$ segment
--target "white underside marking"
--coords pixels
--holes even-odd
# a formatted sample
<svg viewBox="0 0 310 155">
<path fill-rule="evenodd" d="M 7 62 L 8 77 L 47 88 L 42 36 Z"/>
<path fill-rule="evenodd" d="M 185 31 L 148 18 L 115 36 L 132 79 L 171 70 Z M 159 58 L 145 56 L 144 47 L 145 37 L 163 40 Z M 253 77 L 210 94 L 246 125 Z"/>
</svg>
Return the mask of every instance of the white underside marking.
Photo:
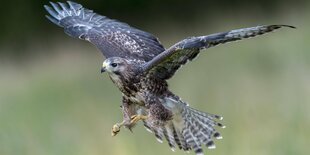
<svg viewBox="0 0 310 155">
<path fill-rule="evenodd" d="M 220 137 L 216 137 L 216 139 L 223 139 L 223 137 L 221 135 Z"/>
<path fill-rule="evenodd" d="M 174 152 L 177 151 L 173 148 L 170 149 Z"/>
<path fill-rule="evenodd" d="M 207 148 L 209 149 L 215 149 L 217 147 L 214 145 L 212 145 Z"/>
<path fill-rule="evenodd" d="M 163 143 L 163 141 L 161 139 L 157 138 L 156 139 L 159 143 Z"/>
<path fill-rule="evenodd" d="M 148 132 L 153 133 L 153 131 L 145 127 L 145 128 Z"/>
</svg>

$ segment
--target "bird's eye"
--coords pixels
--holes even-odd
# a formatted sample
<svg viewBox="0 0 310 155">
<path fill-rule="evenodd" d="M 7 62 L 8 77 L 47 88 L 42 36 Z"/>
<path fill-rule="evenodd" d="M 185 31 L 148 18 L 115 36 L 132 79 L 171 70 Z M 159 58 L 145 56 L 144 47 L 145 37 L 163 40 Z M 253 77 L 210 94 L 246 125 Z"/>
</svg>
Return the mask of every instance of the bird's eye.
<svg viewBox="0 0 310 155">
<path fill-rule="evenodd" d="M 112 63 L 111 65 L 112 67 L 116 67 L 117 65 L 117 63 Z"/>
</svg>

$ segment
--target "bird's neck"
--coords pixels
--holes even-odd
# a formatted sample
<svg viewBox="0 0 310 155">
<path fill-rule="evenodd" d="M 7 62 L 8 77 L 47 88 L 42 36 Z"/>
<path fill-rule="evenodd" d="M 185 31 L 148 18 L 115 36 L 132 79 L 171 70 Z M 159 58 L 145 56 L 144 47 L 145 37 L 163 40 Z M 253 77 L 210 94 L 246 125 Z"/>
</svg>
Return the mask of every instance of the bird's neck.
<svg viewBox="0 0 310 155">
<path fill-rule="evenodd" d="M 137 85 L 139 85 L 139 82 L 137 82 L 133 79 L 136 79 L 129 76 L 118 75 L 114 74 L 111 74 L 109 75 L 114 84 L 118 87 L 121 92 L 127 96 L 135 93 L 139 90 L 138 89 Z M 137 79 L 139 79 L 138 77 Z"/>
</svg>

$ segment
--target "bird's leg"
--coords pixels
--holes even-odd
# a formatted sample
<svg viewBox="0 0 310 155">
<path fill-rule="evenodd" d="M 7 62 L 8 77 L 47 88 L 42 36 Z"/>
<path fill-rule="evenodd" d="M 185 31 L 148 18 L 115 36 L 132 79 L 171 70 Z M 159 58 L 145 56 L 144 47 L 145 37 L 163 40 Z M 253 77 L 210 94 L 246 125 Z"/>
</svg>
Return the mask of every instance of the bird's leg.
<svg viewBox="0 0 310 155">
<path fill-rule="evenodd" d="M 125 121 L 120 122 L 122 123 L 117 123 L 113 125 L 111 133 L 112 136 L 116 136 L 119 132 L 121 127 L 125 124 Z"/>
<path fill-rule="evenodd" d="M 132 114 L 130 123 L 133 124 L 137 123 L 139 120 L 145 120 L 149 117 L 148 116 L 142 115 L 133 115 Z"/>
<path fill-rule="evenodd" d="M 117 123 L 113 125 L 111 133 L 112 136 L 116 136 L 120 131 L 120 129 L 122 126 L 126 126 L 127 123 L 127 127 L 130 127 L 134 126 L 134 124 L 135 124 L 140 120 L 144 120 L 148 118 L 147 116 L 143 115 L 132 115 L 131 117 L 130 124 L 128 124 L 124 119 L 121 123 Z M 128 128 L 130 129 L 132 128 Z"/>
<path fill-rule="evenodd" d="M 121 123 L 117 123 L 114 125 L 113 125 L 111 134 L 113 135 L 111 136 L 115 136 L 120 132 L 120 128 L 124 126 L 130 130 L 131 130 L 134 125 L 134 124 L 131 123 L 131 116 L 133 116 L 136 112 L 135 104 L 134 104 L 129 100 L 125 97 L 123 95 L 122 105 L 120 106 L 122 110 L 123 114 L 123 121 Z"/>
</svg>

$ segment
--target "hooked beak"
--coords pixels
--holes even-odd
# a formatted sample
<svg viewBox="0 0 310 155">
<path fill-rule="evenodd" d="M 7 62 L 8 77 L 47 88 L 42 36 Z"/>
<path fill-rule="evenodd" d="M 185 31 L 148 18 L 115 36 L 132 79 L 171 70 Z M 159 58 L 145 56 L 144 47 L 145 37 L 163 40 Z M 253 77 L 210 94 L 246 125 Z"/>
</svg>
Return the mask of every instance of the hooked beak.
<svg viewBox="0 0 310 155">
<path fill-rule="evenodd" d="M 106 68 L 104 67 L 101 68 L 101 73 L 104 73 L 106 70 Z"/>
<path fill-rule="evenodd" d="M 101 69 L 101 73 L 102 73 L 106 72 L 106 68 L 108 64 L 105 62 L 104 61 Z"/>
</svg>

